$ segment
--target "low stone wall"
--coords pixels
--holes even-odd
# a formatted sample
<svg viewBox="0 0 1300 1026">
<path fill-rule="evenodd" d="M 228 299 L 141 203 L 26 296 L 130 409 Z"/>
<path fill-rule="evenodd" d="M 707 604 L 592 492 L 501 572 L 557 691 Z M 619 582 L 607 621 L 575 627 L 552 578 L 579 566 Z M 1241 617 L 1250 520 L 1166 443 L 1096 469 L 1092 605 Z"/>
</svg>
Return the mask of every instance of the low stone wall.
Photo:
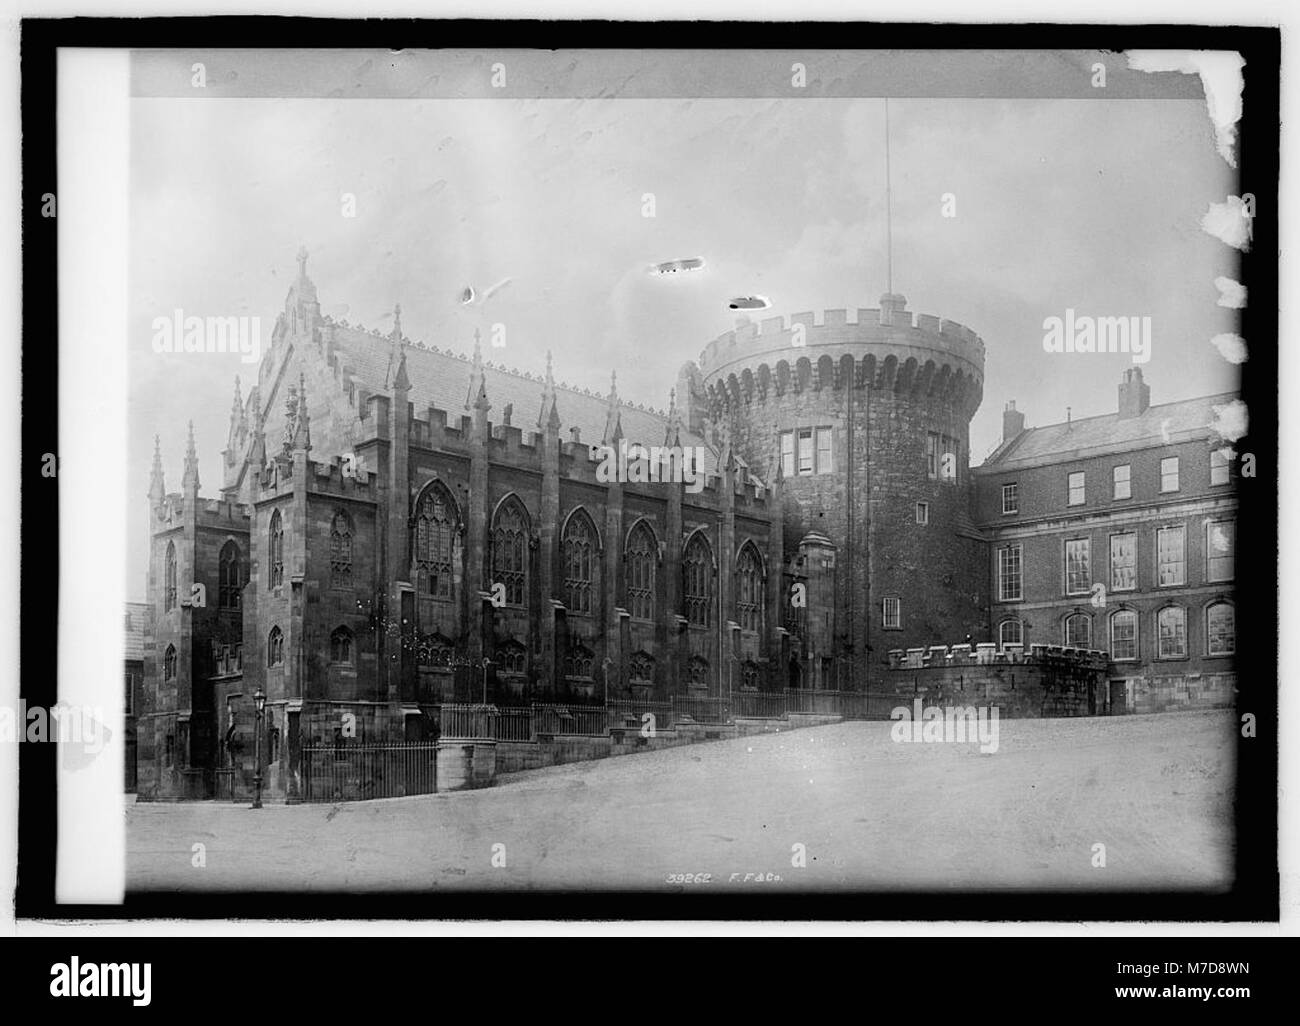
<svg viewBox="0 0 1300 1026">
<path fill-rule="evenodd" d="M 903 706 L 920 697 L 925 705 L 973 705 L 998 706 L 1000 718 L 1070 717 L 1103 714 L 1107 711 L 1106 653 L 1035 645 L 1027 656 L 1017 646 L 1008 654 L 996 654 L 983 644 L 975 651 L 965 644 L 948 649 L 944 646 L 890 652 L 890 669 L 883 675 L 882 690 L 899 697 Z"/>
<path fill-rule="evenodd" d="M 1236 703 L 1236 674 L 1231 672 L 1210 674 L 1184 674 L 1141 677 L 1129 679 L 1126 686 L 1128 711 L 1135 713 L 1154 713 L 1177 710 L 1232 708 Z"/>
</svg>

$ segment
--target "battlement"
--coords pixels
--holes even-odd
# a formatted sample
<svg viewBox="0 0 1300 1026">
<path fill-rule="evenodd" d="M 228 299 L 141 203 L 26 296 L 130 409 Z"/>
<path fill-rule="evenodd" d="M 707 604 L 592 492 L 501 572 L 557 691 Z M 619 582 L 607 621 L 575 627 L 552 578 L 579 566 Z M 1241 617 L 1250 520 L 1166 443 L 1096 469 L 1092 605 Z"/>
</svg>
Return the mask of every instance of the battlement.
<svg viewBox="0 0 1300 1026">
<path fill-rule="evenodd" d="M 873 350 L 881 360 L 887 352 L 896 352 L 901 362 L 914 357 L 922 366 L 927 362 L 954 364 L 965 368 L 965 373 L 983 377 L 985 345 L 976 332 L 960 323 L 929 314 L 914 315 L 903 309 L 901 296 L 887 306 L 882 300 L 882 308 L 858 308 L 852 317 L 846 308 L 794 313 L 788 319 L 778 316 L 741 324 L 710 342 L 700 354 L 699 367 L 706 385 L 761 364 L 773 365 L 782 360 L 792 364 L 804 355 L 814 360 L 825 354 L 836 360 L 845 354 L 860 358 Z"/>
</svg>

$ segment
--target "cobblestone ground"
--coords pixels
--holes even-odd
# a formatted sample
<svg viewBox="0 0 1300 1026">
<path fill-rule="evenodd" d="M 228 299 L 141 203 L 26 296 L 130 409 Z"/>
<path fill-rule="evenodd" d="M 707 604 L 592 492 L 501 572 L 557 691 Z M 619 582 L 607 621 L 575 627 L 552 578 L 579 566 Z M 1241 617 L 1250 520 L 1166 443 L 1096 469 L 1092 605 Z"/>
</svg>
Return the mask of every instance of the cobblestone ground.
<svg viewBox="0 0 1300 1026">
<path fill-rule="evenodd" d="M 663 888 L 674 874 L 712 874 L 705 889 L 743 888 L 745 873 L 780 875 L 762 886 L 781 889 L 1212 887 L 1231 883 L 1234 716 L 1228 711 L 1109 718 L 1001 721 L 998 752 L 984 755 L 974 743 L 893 743 L 887 722 L 854 722 L 543 769 L 504 777 L 492 789 L 370 802 L 249 808 L 227 804 L 132 804 L 127 811 L 128 889 L 334 891 L 524 888 Z M 206 867 L 190 865 L 194 843 L 206 845 Z M 1091 865 L 1096 843 L 1106 845 L 1106 868 Z M 806 868 L 792 867 L 794 845 L 806 849 Z M 504 845 L 505 867 L 492 866 L 493 845 Z"/>
</svg>

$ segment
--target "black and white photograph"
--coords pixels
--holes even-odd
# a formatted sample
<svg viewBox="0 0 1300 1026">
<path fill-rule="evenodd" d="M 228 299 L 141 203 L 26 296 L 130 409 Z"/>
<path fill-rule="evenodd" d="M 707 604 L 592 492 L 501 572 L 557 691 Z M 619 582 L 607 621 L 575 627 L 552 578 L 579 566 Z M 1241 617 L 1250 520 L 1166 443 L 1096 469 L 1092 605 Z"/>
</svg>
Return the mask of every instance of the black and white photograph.
<svg viewBox="0 0 1300 1026">
<path fill-rule="evenodd" d="M 263 975 L 295 928 L 442 930 L 662 928 L 666 934 L 874 925 L 932 939 L 965 926 L 968 953 L 1004 968 L 1022 955 L 977 950 L 981 928 L 1073 928 L 1278 924 L 1285 733 L 1279 443 L 1288 395 L 1279 325 L 1279 34 L 1276 27 L 384 20 L 354 17 L 26 21 L 23 47 L 21 607 L 12 627 L 22 683 L 0 721 L 19 779 L 15 918 L 48 934 L 62 921 L 224 935 L 229 943 L 144 956 L 86 947 L 40 949 L 50 1000 L 108 995 L 169 1009 L 187 1000 L 176 957 Z M 1080 1000 L 1250 1000 L 1249 951 L 1216 944 L 1029 950 L 1023 958 L 1072 962 Z M 446 991 L 461 979 L 456 958 L 395 947 L 368 958 Z M 858 956 L 883 980 L 946 954 L 901 947 Z M 285 974 L 346 955 L 308 947 L 283 953 Z"/>
<path fill-rule="evenodd" d="M 1257 201 L 1238 188 L 1232 61 L 1207 55 L 1197 76 L 1165 54 L 889 54 L 887 79 L 901 89 L 924 67 L 954 86 L 981 64 L 1033 60 L 1043 81 L 1083 97 L 838 96 L 879 54 L 248 51 L 133 53 L 129 179 L 127 650 L 127 889 L 174 891 L 616 890 L 1226 890 L 1234 882 L 1234 750 L 1253 685 L 1239 674 L 1239 490 L 1260 472 L 1238 378 L 1256 352 L 1237 324 L 1249 297 L 1237 271 Z M 672 96 L 710 68 L 755 96 Z"/>
</svg>

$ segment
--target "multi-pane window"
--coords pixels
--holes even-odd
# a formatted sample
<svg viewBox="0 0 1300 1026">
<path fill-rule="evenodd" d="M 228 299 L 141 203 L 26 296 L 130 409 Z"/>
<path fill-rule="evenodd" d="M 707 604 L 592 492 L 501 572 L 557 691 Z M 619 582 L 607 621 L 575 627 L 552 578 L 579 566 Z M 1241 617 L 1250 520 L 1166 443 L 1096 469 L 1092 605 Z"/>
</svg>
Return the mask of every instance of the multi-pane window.
<svg viewBox="0 0 1300 1026">
<path fill-rule="evenodd" d="M 564 675 L 570 679 L 589 680 L 593 678 L 594 660 L 594 654 L 584 646 L 577 643 L 565 658 L 564 667 Z"/>
<path fill-rule="evenodd" d="M 1136 534 L 1132 533 L 1110 535 L 1110 590 L 1115 591 L 1127 591 L 1136 589 Z"/>
<path fill-rule="evenodd" d="M 794 432 L 786 431 L 781 434 L 782 475 L 786 478 L 791 478 L 795 476 Z"/>
<path fill-rule="evenodd" d="M 1207 581 L 1213 582 L 1233 580 L 1235 572 L 1235 522 L 1230 520 L 1212 521 L 1206 524 Z"/>
<path fill-rule="evenodd" d="M 1091 648 L 1092 642 L 1092 619 L 1088 614 L 1078 613 L 1067 617 L 1064 626 L 1064 642 L 1066 646 L 1081 648 Z"/>
<path fill-rule="evenodd" d="M 1129 464 L 1115 466 L 1112 471 L 1113 485 L 1113 499 L 1127 499 L 1131 497 L 1131 468 Z"/>
<path fill-rule="evenodd" d="M 999 624 L 999 643 L 1002 647 L 1023 644 L 1023 625 L 1020 619 L 1006 619 Z"/>
<path fill-rule="evenodd" d="M 736 570 L 737 619 L 742 630 L 757 631 L 761 629 L 764 597 L 761 564 L 756 551 L 752 545 L 746 544 L 738 554 Z"/>
<path fill-rule="evenodd" d="M 1011 601 L 1020 600 L 1022 596 L 1021 549 L 1018 543 L 999 548 L 997 569 L 998 583 L 999 601 Z"/>
<path fill-rule="evenodd" d="M 1085 502 L 1085 472 L 1073 472 L 1068 474 L 1068 506 L 1080 505 Z"/>
<path fill-rule="evenodd" d="M 331 527 L 330 570 L 332 588 L 350 588 L 352 583 L 353 537 L 351 524 L 346 514 L 340 511 L 335 514 Z"/>
<path fill-rule="evenodd" d="M 421 627 L 428 629 L 433 623 L 431 602 L 453 600 L 453 540 L 455 524 L 455 507 L 450 497 L 440 483 L 425 492 L 418 509 L 415 534 L 415 563 L 419 609 L 417 613 Z"/>
<path fill-rule="evenodd" d="M 927 525 L 929 520 L 929 504 L 926 502 L 917 502 L 915 508 L 915 517 L 917 525 Z"/>
<path fill-rule="evenodd" d="M 630 680 L 635 683 L 645 684 L 652 683 L 654 679 L 655 662 L 652 656 L 643 652 L 638 652 L 633 654 L 630 660 Z"/>
<path fill-rule="evenodd" d="M 1210 454 L 1210 485 L 1223 485 L 1230 483 L 1230 463 L 1226 451 L 1219 449 L 1211 449 Z"/>
<path fill-rule="evenodd" d="M 340 627 L 331 634 L 330 643 L 331 662 L 340 665 L 353 665 L 353 635 L 346 627 Z"/>
<path fill-rule="evenodd" d="M 882 603 L 882 624 L 885 629 L 901 629 L 901 600 L 896 597 L 885 597 Z"/>
<path fill-rule="evenodd" d="M 595 528 L 585 510 L 578 510 L 569 519 L 565 528 L 563 546 L 564 583 L 567 609 L 572 613 L 591 614 L 595 607 L 595 589 L 593 585 L 593 573 L 595 565 Z"/>
<path fill-rule="evenodd" d="M 709 682 L 709 664 L 705 658 L 698 656 L 694 656 L 689 660 L 687 670 L 687 683 L 695 686 L 706 686 Z"/>
<path fill-rule="evenodd" d="M 164 590 L 164 611 L 169 611 L 177 606 L 177 560 L 175 544 L 169 541 L 166 552 L 165 559 Z"/>
<path fill-rule="evenodd" d="M 1186 578 L 1185 543 L 1185 532 L 1183 526 L 1176 526 L 1158 529 L 1157 536 L 1158 586 L 1171 586 L 1184 585 Z"/>
<path fill-rule="evenodd" d="M 527 672 L 527 653 L 524 647 L 516 643 L 507 643 L 496 651 L 496 662 L 499 674 L 507 676 L 524 676 Z"/>
<path fill-rule="evenodd" d="M 235 541 L 228 541 L 223 547 L 219 555 L 219 605 L 221 609 L 238 610 L 240 605 L 242 582 L 241 577 L 242 573 L 240 551 Z"/>
<path fill-rule="evenodd" d="M 493 536 L 493 583 L 504 585 L 506 605 L 520 607 L 525 605 L 527 574 L 528 543 L 526 525 L 526 516 L 519 502 L 513 498 L 498 508 Z"/>
<path fill-rule="evenodd" d="M 633 618 L 652 621 L 655 611 L 655 593 L 658 550 L 655 540 L 645 522 L 640 522 L 634 528 L 628 540 L 626 556 L 626 586 L 628 609 Z"/>
<path fill-rule="evenodd" d="M 1005 483 L 1001 486 L 1002 504 L 1002 514 L 1013 514 L 1018 512 L 1018 483 L 1013 482 L 1011 483 Z"/>
<path fill-rule="evenodd" d="M 818 427 L 816 431 L 816 474 L 828 474 L 832 472 L 832 429 L 828 427 Z"/>
<path fill-rule="evenodd" d="M 708 626 L 710 622 L 712 563 L 709 547 L 703 536 L 697 532 L 691 539 L 683 555 L 683 592 L 686 618 L 690 624 Z"/>
<path fill-rule="evenodd" d="M 283 582 L 283 527 L 281 513 L 278 509 L 273 512 L 270 523 L 268 542 L 269 588 L 275 588 L 282 586 Z"/>
<path fill-rule="evenodd" d="M 1235 653 L 1235 609 L 1230 603 L 1218 602 L 1206 608 L 1206 619 L 1207 641 L 1206 654 L 1210 656 L 1231 655 Z"/>
<path fill-rule="evenodd" d="M 1137 612 L 1130 610 L 1119 610 L 1112 614 L 1110 620 L 1110 653 L 1112 661 L 1131 661 L 1137 658 L 1138 633 Z"/>
<path fill-rule="evenodd" d="M 1161 481 L 1160 492 L 1166 492 L 1179 491 L 1179 457 L 1167 457 L 1162 459 L 1160 465 Z"/>
<path fill-rule="evenodd" d="M 169 644 L 164 654 L 164 680 L 170 681 L 175 679 L 177 672 L 177 655 L 175 647 Z"/>
<path fill-rule="evenodd" d="M 268 635 L 267 644 L 267 666 L 272 667 L 283 664 L 283 634 L 280 628 L 277 626 L 272 628 Z"/>
<path fill-rule="evenodd" d="M 1066 594 L 1077 594 L 1086 593 L 1091 590 L 1090 549 L 1090 540 L 1085 538 L 1067 540 L 1065 546 Z"/>
<path fill-rule="evenodd" d="M 798 474 L 802 476 L 814 474 L 814 447 L 813 430 L 809 428 L 799 430 L 797 434 L 798 442 Z"/>
<path fill-rule="evenodd" d="M 1182 607 L 1172 606 L 1160 610 L 1157 615 L 1158 658 L 1184 658 L 1187 654 L 1186 623 L 1186 611 Z"/>
</svg>

